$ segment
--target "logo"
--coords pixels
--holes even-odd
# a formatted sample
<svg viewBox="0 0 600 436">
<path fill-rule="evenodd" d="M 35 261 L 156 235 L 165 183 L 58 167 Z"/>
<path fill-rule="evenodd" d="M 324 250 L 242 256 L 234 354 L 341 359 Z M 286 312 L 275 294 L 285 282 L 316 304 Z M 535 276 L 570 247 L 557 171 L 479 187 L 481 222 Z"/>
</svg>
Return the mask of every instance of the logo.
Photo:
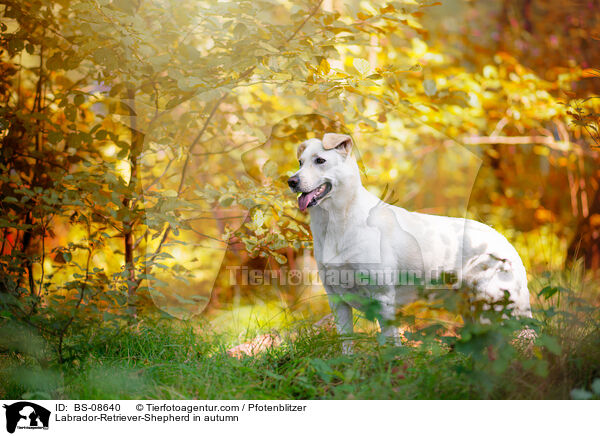
<svg viewBox="0 0 600 436">
<path fill-rule="evenodd" d="M 48 429 L 51 412 L 43 407 L 31 402 L 22 401 L 7 405 L 2 405 L 6 410 L 6 428 L 9 433 L 14 433 L 16 429 Z"/>
</svg>

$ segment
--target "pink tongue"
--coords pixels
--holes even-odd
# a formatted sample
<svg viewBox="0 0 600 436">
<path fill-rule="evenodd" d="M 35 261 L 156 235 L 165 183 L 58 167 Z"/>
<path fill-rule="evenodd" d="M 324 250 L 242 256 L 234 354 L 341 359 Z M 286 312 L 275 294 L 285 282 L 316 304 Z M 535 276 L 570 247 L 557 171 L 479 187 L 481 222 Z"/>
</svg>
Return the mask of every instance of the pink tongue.
<svg viewBox="0 0 600 436">
<path fill-rule="evenodd" d="M 316 196 L 316 190 L 315 190 L 308 193 L 304 193 L 299 196 L 298 199 L 298 204 L 301 211 L 303 212 L 307 209 L 308 205 L 312 199 Z"/>
</svg>

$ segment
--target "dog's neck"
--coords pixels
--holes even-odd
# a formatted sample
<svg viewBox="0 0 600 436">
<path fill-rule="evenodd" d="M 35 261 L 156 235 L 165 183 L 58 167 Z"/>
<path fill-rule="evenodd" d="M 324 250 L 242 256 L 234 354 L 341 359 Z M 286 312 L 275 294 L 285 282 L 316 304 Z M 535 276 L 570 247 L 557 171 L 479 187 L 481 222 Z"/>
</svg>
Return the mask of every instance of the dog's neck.
<svg viewBox="0 0 600 436">
<path fill-rule="evenodd" d="M 350 157 L 351 161 L 348 167 L 348 173 L 339 178 L 333 189 L 332 195 L 321 203 L 309 209 L 311 219 L 311 223 L 318 221 L 324 224 L 332 224 L 341 231 L 343 232 L 347 225 L 351 223 L 366 222 L 370 208 L 376 204 L 379 200 L 365 189 L 361 183 L 360 172 L 357 164 L 353 157 Z"/>
</svg>

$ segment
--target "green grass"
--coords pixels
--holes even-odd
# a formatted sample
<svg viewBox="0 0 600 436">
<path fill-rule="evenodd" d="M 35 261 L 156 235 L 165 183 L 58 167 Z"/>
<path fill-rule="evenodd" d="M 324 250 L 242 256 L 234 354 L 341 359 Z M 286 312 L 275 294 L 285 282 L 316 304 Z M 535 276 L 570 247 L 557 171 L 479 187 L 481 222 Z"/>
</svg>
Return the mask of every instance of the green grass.
<svg viewBox="0 0 600 436">
<path fill-rule="evenodd" d="M 274 306 L 256 304 L 215 313 L 210 322 L 200 317 L 190 321 L 140 314 L 140 321 L 116 334 L 110 329 L 72 332 L 65 342 L 67 360 L 60 364 L 51 346 L 54 337 L 41 337 L 31 329 L 0 316 L 0 398 L 50 399 L 537 399 L 600 398 L 600 310 L 596 282 L 586 282 L 577 277 L 563 274 L 559 276 L 544 275 L 532 284 L 538 335 L 536 345 L 524 352 L 516 350 L 512 343 L 514 330 L 500 324 L 463 326 L 459 331 L 461 340 L 452 347 L 444 345 L 435 334 L 419 346 L 394 347 L 380 344 L 372 323 L 359 319 L 353 355 L 341 354 L 341 339 L 329 330 L 313 328 L 314 319 L 297 308 L 284 313 Z M 227 349 L 274 329 L 280 333 L 282 344 L 252 357 L 236 358 L 227 355 Z"/>
<path fill-rule="evenodd" d="M 93 344 L 86 355 L 62 365 L 50 364 L 44 369 L 33 360 L 16 354 L 4 354 L 0 372 L 0 392 L 4 398 L 123 399 L 149 398 L 164 399 L 466 399 L 489 398 L 569 398 L 570 389 L 589 386 L 595 376 L 600 377 L 597 366 L 600 358 L 600 338 L 590 336 L 567 351 L 571 354 L 549 355 L 549 370 L 545 377 L 524 369 L 516 360 L 503 374 L 474 372 L 468 357 L 434 341 L 421 347 L 395 347 L 380 345 L 375 335 L 360 335 L 355 338 L 355 354 L 342 355 L 339 338 L 330 332 L 299 328 L 284 340 L 283 344 L 258 355 L 239 360 L 226 354 L 227 337 L 205 332 L 197 323 L 164 320 L 144 323 L 121 333 L 108 343 Z"/>
<path fill-rule="evenodd" d="M 4 383 L 7 397 L 15 398 L 44 392 L 51 398 L 85 399 L 136 398 L 186 399 L 254 399 L 371 398 L 469 398 L 475 395 L 465 377 L 456 379 L 456 371 L 447 371 L 462 360 L 460 356 L 449 354 L 438 346 L 421 350 L 380 346 L 374 337 L 357 337 L 356 354 L 348 356 L 342 355 L 339 339 L 330 333 L 305 331 L 278 347 L 253 357 L 246 357 L 240 360 L 227 355 L 225 342 L 218 336 L 202 336 L 194 333 L 193 325 L 184 323 L 163 322 L 125 332 L 109 344 L 97 347 L 82 361 L 76 360 L 55 371 L 47 370 L 42 378 L 41 368 L 19 366 L 19 371 L 9 370 L 13 383 Z M 49 384 L 44 383 L 43 378 L 51 379 Z"/>
</svg>

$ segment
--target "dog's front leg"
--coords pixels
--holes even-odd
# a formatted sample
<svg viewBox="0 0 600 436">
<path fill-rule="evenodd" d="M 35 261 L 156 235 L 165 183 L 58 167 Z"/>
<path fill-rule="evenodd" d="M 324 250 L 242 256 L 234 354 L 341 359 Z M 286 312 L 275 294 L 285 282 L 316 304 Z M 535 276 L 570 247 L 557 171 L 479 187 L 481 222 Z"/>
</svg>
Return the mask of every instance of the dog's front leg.
<svg viewBox="0 0 600 436">
<path fill-rule="evenodd" d="M 395 290 L 389 293 L 392 294 L 378 300 L 380 305 L 378 320 L 381 332 L 381 334 L 386 341 L 392 341 L 393 344 L 398 347 L 402 345 L 401 339 L 401 335 L 397 326 L 394 324 L 396 312 L 396 308 L 394 302 L 394 298 Z"/>
<path fill-rule="evenodd" d="M 328 292 L 328 296 L 330 307 L 333 313 L 338 334 L 342 336 L 343 338 L 342 350 L 344 354 L 352 354 L 353 345 L 349 337 L 353 332 L 353 317 L 352 308 L 337 295 Z"/>
<path fill-rule="evenodd" d="M 381 319 L 380 317 L 379 321 L 379 325 L 381 330 L 382 337 L 386 339 L 386 341 L 390 341 L 397 347 L 402 346 L 401 336 L 398 328 L 396 325 L 390 324 L 390 320 Z"/>
</svg>

